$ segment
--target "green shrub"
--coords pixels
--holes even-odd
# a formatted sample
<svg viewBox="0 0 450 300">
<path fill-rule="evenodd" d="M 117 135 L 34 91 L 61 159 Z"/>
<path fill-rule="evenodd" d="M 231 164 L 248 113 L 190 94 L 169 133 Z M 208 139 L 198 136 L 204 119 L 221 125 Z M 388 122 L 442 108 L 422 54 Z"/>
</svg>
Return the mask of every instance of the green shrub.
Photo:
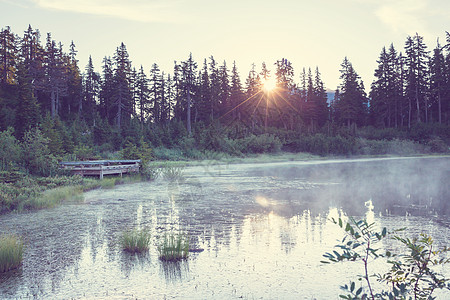
<svg viewBox="0 0 450 300">
<path fill-rule="evenodd" d="M 132 253 L 141 253 L 149 249 L 150 239 L 150 234 L 147 230 L 143 229 L 141 230 L 136 229 L 123 232 L 120 237 L 119 240 L 120 245 L 123 250 Z"/>
<path fill-rule="evenodd" d="M 0 170 L 7 170 L 5 171 L 11 170 L 20 164 L 22 156 L 22 151 L 19 143 L 14 136 L 14 129 L 10 127 L 5 131 L 0 132 Z"/>
<path fill-rule="evenodd" d="M 430 147 L 411 140 L 403 140 L 395 139 L 391 141 L 389 141 L 387 153 L 389 154 L 404 155 L 410 155 L 428 153 L 430 152 Z"/>
<path fill-rule="evenodd" d="M 382 248 L 376 247 L 382 240 L 405 229 L 405 228 L 388 232 L 385 227 L 379 232 L 374 230 L 374 223 L 370 224 L 365 220 L 357 221 L 350 217 L 350 222 L 345 222 L 341 218 L 331 220 L 345 231 L 345 236 L 341 243 L 336 246 L 337 250 L 322 255 L 328 260 L 321 263 L 352 261 L 360 261 L 363 265 L 364 274 L 359 276 L 361 287 L 356 288 L 357 284 L 353 281 L 341 287 L 348 294 L 339 297 L 347 300 L 362 299 L 433 299 L 432 294 L 437 289 L 450 289 L 449 279 L 435 271 L 434 267 L 443 266 L 449 263 L 450 259 L 445 258 L 446 252 L 450 251 L 450 248 L 445 247 L 440 250 L 434 248 L 432 238 L 424 234 L 417 238 L 410 239 L 394 235 L 392 239 L 398 241 L 406 247 L 406 251 L 401 251 L 397 254 L 387 250 L 382 254 Z M 391 266 L 389 271 L 383 274 L 372 275 L 369 270 L 371 261 L 385 257 L 387 264 Z M 377 291 L 372 283 L 374 277 L 380 282 L 386 284 L 386 290 Z"/>
<path fill-rule="evenodd" d="M 155 159 L 158 160 L 168 160 L 175 161 L 184 160 L 184 158 L 183 151 L 177 148 L 167 149 L 169 148 L 161 147 L 156 147 L 158 148 L 154 148 L 153 153 Z"/>
<path fill-rule="evenodd" d="M 24 164 L 25 166 L 31 174 L 43 176 L 50 176 L 56 174 L 58 169 L 58 163 L 55 157 L 51 154 L 48 146 L 49 142 L 49 139 L 45 137 L 39 129 L 35 128 L 30 130 L 25 133 L 24 140 L 22 144 L 24 156 Z"/>
<path fill-rule="evenodd" d="M 0 273 L 6 272 L 10 270 L 18 268 L 22 263 L 24 246 L 23 241 L 19 237 L 12 235 L 2 235 L 0 238 Z"/>
<path fill-rule="evenodd" d="M 282 143 L 280 139 L 276 136 L 272 134 L 268 134 L 254 135 L 252 135 L 236 141 L 239 146 L 237 149 L 239 152 L 248 153 L 272 153 L 279 152 L 281 149 Z"/>
<path fill-rule="evenodd" d="M 26 200 L 37 197 L 40 193 L 42 191 L 42 187 L 38 185 L 38 183 L 29 176 L 26 176 L 13 183 L 6 183 L 0 182 L 0 212 L 7 211 L 19 210 L 23 209 L 23 204 Z"/>
<path fill-rule="evenodd" d="M 446 153 L 450 152 L 450 146 L 446 144 L 444 140 L 440 137 L 436 136 L 434 137 L 432 137 L 427 143 L 427 144 L 430 148 L 431 152 L 436 153 Z"/>
<path fill-rule="evenodd" d="M 80 146 L 75 147 L 74 152 L 75 157 L 76 155 L 77 160 L 83 160 L 81 161 L 92 159 L 94 156 L 94 152 L 92 147 L 82 145 L 78 145 Z"/>
<path fill-rule="evenodd" d="M 164 261 L 176 261 L 184 259 L 188 257 L 189 251 L 189 239 L 185 235 L 181 234 L 172 234 L 168 235 L 166 234 L 162 243 L 159 245 L 158 250 L 159 254 L 159 258 Z"/>
</svg>

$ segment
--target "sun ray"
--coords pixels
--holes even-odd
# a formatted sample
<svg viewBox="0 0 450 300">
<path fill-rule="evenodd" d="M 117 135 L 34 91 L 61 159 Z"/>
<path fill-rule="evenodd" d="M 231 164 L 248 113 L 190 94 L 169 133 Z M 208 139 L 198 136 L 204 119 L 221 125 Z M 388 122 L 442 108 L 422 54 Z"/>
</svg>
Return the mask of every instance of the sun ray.
<svg viewBox="0 0 450 300">
<path fill-rule="evenodd" d="M 221 116 L 220 115 L 219 120 L 224 117 L 231 113 L 233 111 L 247 102 L 253 98 L 257 95 L 261 93 L 261 91 L 258 91 L 258 92 L 249 97 L 248 98 L 237 105 Z"/>
<path fill-rule="evenodd" d="M 268 93 L 273 91 L 277 88 L 277 84 L 275 80 L 273 78 L 269 77 L 265 79 L 262 86 L 264 91 Z"/>
</svg>

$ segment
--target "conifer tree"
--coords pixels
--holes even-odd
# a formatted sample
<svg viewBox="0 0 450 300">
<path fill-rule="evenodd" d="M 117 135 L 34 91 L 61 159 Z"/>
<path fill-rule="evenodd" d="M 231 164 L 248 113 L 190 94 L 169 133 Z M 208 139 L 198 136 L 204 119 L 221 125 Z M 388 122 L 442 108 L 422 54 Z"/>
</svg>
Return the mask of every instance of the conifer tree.
<svg viewBox="0 0 450 300">
<path fill-rule="evenodd" d="M 317 125 L 320 127 L 324 125 L 328 119 L 329 112 L 328 110 L 327 95 L 326 90 L 325 90 L 323 81 L 322 81 L 318 66 L 315 70 L 314 87 L 314 91 L 316 107 L 317 117 Z"/>
<path fill-rule="evenodd" d="M 130 84 L 131 64 L 127 50 L 125 45 L 122 43 L 116 50 L 114 57 L 114 83 L 113 106 L 113 112 L 116 126 L 120 131 L 124 122 L 125 121 L 129 121 L 131 119 L 132 111 L 132 96 Z"/>
<path fill-rule="evenodd" d="M 68 57 L 67 55 L 63 55 L 65 72 L 67 77 L 67 99 L 65 105 L 66 110 L 65 113 L 66 118 L 71 114 L 72 110 L 75 114 L 75 108 L 79 109 L 78 110 L 78 115 L 84 117 L 83 112 L 83 94 L 82 77 L 78 65 L 78 60 L 76 59 L 76 55 L 77 51 L 74 43 L 72 40 L 70 47 L 70 51 Z M 93 117 L 85 115 L 90 121 Z"/>
<path fill-rule="evenodd" d="M 217 116 L 220 111 L 221 102 L 220 98 L 221 88 L 221 83 L 219 73 L 219 69 L 215 60 L 213 56 L 210 56 L 209 61 L 209 72 L 210 92 L 209 111 L 209 115 L 210 120 L 214 120 Z"/>
<path fill-rule="evenodd" d="M 144 69 L 142 65 L 141 64 L 140 70 L 137 76 L 137 103 L 139 115 L 139 119 L 142 125 L 143 124 L 144 124 L 146 120 L 150 110 L 150 98 L 149 81 L 144 71 Z"/>
<path fill-rule="evenodd" d="M 350 61 L 345 57 L 340 69 L 342 82 L 339 89 L 339 96 L 336 103 L 335 111 L 338 122 L 345 124 L 349 127 L 359 125 L 363 125 L 365 121 L 367 113 L 367 99 L 362 81 L 354 69 Z"/>
<path fill-rule="evenodd" d="M 16 76 L 18 57 L 18 38 L 11 30 L 8 25 L 5 29 L 1 29 L 0 34 L 0 83 L 4 85 L 8 84 L 12 84 L 16 83 Z"/>
<path fill-rule="evenodd" d="M 19 95 L 18 100 L 17 111 L 18 111 L 14 128 L 18 137 L 22 138 L 26 131 L 31 128 L 36 127 L 40 118 L 40 109 L 36 99 L 33 93 L 32 84 L 31 82 L 32 80 L 26 69 L 24 62 L 20 62 L 18 66 L 17 76 L 18 86 L 18 91 Z"/>
<path fill-rule="evenodd" d="M 51 39 L 51 34 L 47 33 L 47 40 L 45 49 L 44 64 L 45 77 L 44 86 L 44 90 L 50 98 L 50 104 L 44 103 L 45 106 L 50 106 L 50 111 L 52 119 L 59 115 L 59 113 L 61 106 L 61 101 L 62 97 L 66 96 L 68 91 L 66 71 L 64 67 L 62 48 L 61 46 L 58 48 L 55 41 Z"/>
<path fill-rule="evenodd" d="M 192 102 L 193 104 L 192 98 L 195 93 L 195 89 L 196 75 L 197 64 L 192 57 L 192 53 L 190 53 L 188 60 L 181 63 L 183 95 L 184 94 L 186 101 L 185 108 L 186 106 L 186 127 L 188 135 L 191 136 L 192 134 L 192 128 L 191 124 L 192 120 L 191 115 Z"/>
<path fill-rule="evenodd" d="M 209 75 L 208 70 L 208 66 L 207 61 L 208 60 L 204 59 L 203 67 L 199 74 L 199 85 L 198 94 L 195 105 L 194 104 L 195 109 L 195 113 L 194 120 L 198 121 L 202 121 L 208 124 L 212 118 L 213 113 L 211 109 L 212 101 L 212 94 Z"/>
<path fill-rule="evenodd" d="M 240 106 L 244 99 L 244 94 L 242 90 L 242 87 L 240 78 L 236 64 L 236 62 L 233 62 L 233 65 L 231 73 L 230 101 L 231 106 L 230 108 L 227 112 L 227 114 L 231 113 L 233 121 L 234 120 L 240 120 L 241 118 L 241 110 Z"/>
<path fill-rule="evenodd" d="M 295 116 L 297 113 L 294 106 L 295 102 L 293 95 L 296 89 L 296 86 L 294 82 L 294 70 L 290 61 L 284 58 L 275 62 L 276 68 L 275 76 L 277 84 L 277 90 L 276 97 L 270 102 L 266 101 L 268 108 L 269 108 L 268 113 L 269 118 L 273 121 L 276 126 L 280 127 L 282 125 L 286 129 L 293 128 Z"/>
<path fill-rule="evenodd" d="M 114 70 L 113 63 L 110 57 L 104 57 L 102 67 L 102 75 L 99 109 L 101 117 L 106 119 L 112 125 L 112 111 L 113 107 L 112 103 L 113 99 L 114 79 Z"/>
<path fill-rule="evenodd" d="M 25 69 L 31 81 L 32 93 L 34 97 L 38 100 L 39 92 L 44 87 L 45 77 L 43 65 L 44 61 L 44 50 L 40 43 L 40 34 L 38 30 L 34 31 L 30 24 L 28 28 L 25 32 L 22 41 L 20 51 L 20 55 L 23 61 Z"/>
<path fill-rule="evenodd" d="M 89 56 L 88 64 L 86 65 L 85 72 L 83 79 L 83 99 L 82 110 L 84 110 L 83 115 L 89 115 L 88 119 L 92 120 L 95 116 L 95 114 L 99 98 L 101 82 L 101 79 L 99 74 L 95 72 L 94 67 L 91 56 Z"/>
<path fill-rule="evenodd" d="M 411 120 L 413 112 L 413 102 L 414 104 L 416 122 L 420 123 L 422 120 L 421 106 L 424 110 L 425 120 L 428 116 L 427 112 L 428 108 L 425 103 L 427 98 L 426 96 L 427 90 L 427 79 L 428 53 L 426 50 L 426 46 L 423 41 L 423 38 L 416 33 L 415 37 L 408 36 L 405 44 L 407 75 L 406 83 L 407 82 L 406 96 L 407 96 L 409 103 L 409 108 L 408 127 L 411 128 Z"/>
<path fill-rule="evenodd" d="M 151 118 L 154 123 L 159 123 L 161 118 L 161 111 L 162 93 L 163 95 L 162 86 L 162 79 L 159 67 L 155 62 L 150 71 L 149 87 L 149 91 L 151 107 Z"/>
<path fill-rule="evenodd" d="M 433 100 L 436 105 L 433 105 L 438 108 L 435 109 L 438 119 L 438 123 L 442 124 L 442 104 L 446 94 L 446 88 L 448 84 L 449 76 L 450 73 L 448 67 L 445 63 L 445 58 L 443 52 L 443 47 L 441 47 L 438 40 L 436 47 L 433 52 L 433 55 L 430 61 L 430 74 L 431 72 L 430 81 L 430 93 Z"/>
<path fill-rule="evenodd" d="M 219 81 L 219 91 L 218 95 L 219 109 L 219 113 L 221 116 L 231 109 L 230 100 L 230 78 L 228 73 L 228 69 L 225 60 L 222 65 L 219 68 L 219 75 L 218 73 Z"/>
</svg>

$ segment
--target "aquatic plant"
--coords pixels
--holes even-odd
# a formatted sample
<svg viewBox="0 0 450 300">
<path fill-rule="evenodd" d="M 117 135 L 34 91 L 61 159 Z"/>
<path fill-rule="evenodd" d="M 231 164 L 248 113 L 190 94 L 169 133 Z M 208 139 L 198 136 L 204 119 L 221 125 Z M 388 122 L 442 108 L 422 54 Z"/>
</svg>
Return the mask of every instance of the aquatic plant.
<svg viewBox="0 0 450 300">
<path fill-rule="evenodd" d="M 22 264 L 23 252 L 24 245 L 22 240 L 18 237 L 14 235 L 2 235 L 0 238 L 0 273 L 6 272 L 13 269 L 18 268 Z"/>
<path fill-rule="evenodd" d="M 395 254 L 388 251 L 381 253 L 381 249 L 376 247 L 377 243 L 394 233 L 405 230 L 405 228 L 399 229 L 389 232 L 384 228 L 379 232 L 374 231 L 374 223 L 369 224 L 365 219 L 357 221 L 350 217 L 350 223 L 346 223 L 340 218 L 336 221 L 333 217 L 332 221 L 344 230 L 346 234 L 341 243 L 335 246 L 341 250 L 322 255 L 329 260 L 322 263 L 349 261 L 362 261 L 364 266 L 364 274 L 359 276 L 359 280 L 365 281 L 366 289 L 362 286 L 357 289 L 354 281 L 340 287 L 348 293 L 339 297 L 345 299 L 433 299 L 432 294 L 437 289 L 450 289 L 450 280 L 435 271 L 433 266 L 442 266 L 450 262 L 445 256 L 446 252 L 450 251 L 450 248 L 445 247 L 439 250 L 433 249 L 433 239 L 425 233 L 412 239 L 400 237 L 396 235 L 392 236 L 392 240 L 401 242 L 407 249 L 406 253 Z M 369 274 L 369 261 L 379 258 L 386 258 L 387 264 L 391 265 L 390 270 L 384 274 Z M 386 283 L 388 288 L 377 293 L 374 289 L 370 278 L 375 278 L 382 283 Z"/>
<path fill-rule="evenodd" d="M 162 243 L 159 245 L 158 250 L 159 254 L 159 258 L 164 261 L 177 261 L 188 257 L 189 249 L 189 239 L 183 234 L 166 234 Z"/>
<path fill-rule="evenodd" d="M 160 173 L 160 169 L 151 165 L 147 163 L 143 163 L 141 168 L 140 169 L 141 178 L 144 180 L 151 181 L 157 179 Z"/>
<path fill-rule="evenodd" d="M 141 253 L 149 249 L 150 239 L 150 234 L 147 230 L 143 229 L 140 230 L 136 229 L 126 231 L 121 234 L 119 242 L 123 250 L 132 253 Z"/>
<path fill-rule="evenodd" d="M 174 181 L 181 180 L 183 177 L 184 166 L 176 165 L 166 164 L 162 167 L 161 172 L 161 174 L 164 179 L 170 181 Z"/>
</svg>

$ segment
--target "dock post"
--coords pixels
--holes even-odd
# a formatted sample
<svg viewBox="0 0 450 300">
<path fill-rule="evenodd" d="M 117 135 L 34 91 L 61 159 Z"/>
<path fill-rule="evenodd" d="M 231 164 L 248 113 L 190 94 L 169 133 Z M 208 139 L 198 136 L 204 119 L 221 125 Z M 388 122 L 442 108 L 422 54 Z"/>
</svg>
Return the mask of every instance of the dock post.
<svg viewBox="0 0 450 300">
<path fill-rule="evenodd" d="M 100 180 L 104 179 L 103 178 L 103 165 L 101 165 L 100 168 Z"/>
</svg>

